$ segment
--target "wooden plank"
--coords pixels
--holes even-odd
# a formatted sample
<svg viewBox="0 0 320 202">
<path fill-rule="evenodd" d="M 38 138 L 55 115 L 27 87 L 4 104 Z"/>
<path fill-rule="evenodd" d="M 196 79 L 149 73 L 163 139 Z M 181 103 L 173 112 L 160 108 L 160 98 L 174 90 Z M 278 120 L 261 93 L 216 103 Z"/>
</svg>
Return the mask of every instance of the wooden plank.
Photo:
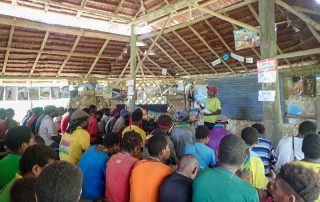
<svg viewBox="0 0 320 202">
<path fill-rule="evenodd" d="M 116 9 L 114 13 L 116 15 L 118 15 L 119 11 L 122 6 L 124 2 L 124 0 L 121 0 Z M 115 17 L 112 17 L 110 21 L 112 24 L 113 22 Z"/>
<path fill-rule="evenodd" d="M 105 49 L 109 42 L 109 40 L 105 40 L 105 41 L 100 50 L 97 56 L 91 66 L 86 76 L 84 77 L 87 78 L 88 78 L 91 73 L 94 69 L 96 64 L 99 60 Z"/>
<path fill-rule="evenodd" d="M 320 43 L 320 35 L 319 34 L 311 25 L 307 24 L 307 26 L 309 30 L 319 43 Z"/>
<path fill-rule="evenodd" d="M 278 55 L 275 57 L 279 59 L 292 58 L 305 56 L 316 55 L 320 55 L 320 48 L 313 48 L 315 49 L 311 49 L 299 51 L 289 53 L 285 53 L 280 55 Z"/>
<path fill-rule="evenodd" d="M 38 52 L 37 56 L 31 69 L 29 76 L 31 76 L 33 73 L 37 65 L 41 55 L 41 52 Z M 44 38 L 41 45 L 40 50 L 41 51 L 43 50 L 46 44 L 47 40 L 49 36 L 49 32 L 47 31 L 45 34 Z"/>
<path fill-rule="evenodd" d="M 12 26 L 11 27 L 8 40 L 7 47 L 7 48 L 11 48 L 13 36 L 15 28 L 16 27 Z M 10 52 L 10 50 L 7 50 L 5 56 L 4 62 L 2 70 L 2 76 L 3 76 L 6 70 L 6 68 Z"/>
<path fill-rule="evenodd" d="M 88 0 L 81 0 L 81 6 L 80 4 L 81 9 L 83 9 L 85 6 Z M 78 9 L 76 16 L 77 19 L 79 19 L 83 12 L 83 10 L 79 10 Z"/>
<path fill-rule="evenodd" d="M 203 57 L 192 47 L 191 46 L 191 45 L 186 42 L 177 32 L 173 31 L 173 33 L 179 40 L 183 42 L 183 44 L 187 46 L 196 56 L 200 58 L 205 65 L 206 65 L 212 70 L 216 73 L 218 73 Z"/>
<path fill-rule="evenodd" d="M 235 71 L 222 59 L 220 57 L 217 53 L 217 52 L 212 49 L 210 45 L 206 42 L 202 36 L 200 36 L 200 35 L 195 29 L 190 26 L 189 27 L 189 28 L 200 40 L 210 51 L 213 54 L 218 58 L 220 58 L 222 63 L 223 63 L 225 67 L 226 67 L 231 71 L 229 72 L 235 73 Z"/>
<path fill-rule="evenodd" d="M 131 99 L 128 100 L 128 110 L 129 112 L 133 112 L 135 110 L 136 94 L 135 92 L 136 88 L 136 76 L 138 67 L 137 64 L 137 44 L 136 46 L 137 37 L 135 32 L 136 28 L 136 26 L 137 25 L 133 24 L 131 26 L 131 31 L 130 50 L 130 80 L 133 80 L 134 82 L 133 88 L 134 94 Z"/>
<path fill-rule="evenodd" d="M 57 33 L 70 35 L 88 37 L 104 39 L 112 40 L 117 41 L 129 42 L 129 36 L 126 36 L 109 33 L 104 32 L 94 31 L 79 29 L 60 26 L 46 24 L 27 20 L 21 19 L 0 18 L 0 24 L 13 26 L 39 30 L 43 31 L 47 31 L 51 33 Z"/>
<path fill-rule="evenodd" d="M 120 79 L 123 75 L 125 71 L 126 71 L 130 64 L 130 59 L 128 59 L 128 61 L 122 71 L 118 78 Z"/>
<path fill-rule="evenodd" d="M 315 10 L 302 7 L 298 6 L 293 6 L 294 9 L 298 11 L 314 15 L 320 16 L 320 12 L 319 10 Z"/>
<path fill-rule="evenodd" d="M 71 57 L 72 54 L 76 48 L 80 40 L 81 36 L 77 36 L 77 37 L 69 53 L 62 64 L 57 74 L 57 77 L 60 76 L 61 73 L 63 69 Z"/>
</svg>

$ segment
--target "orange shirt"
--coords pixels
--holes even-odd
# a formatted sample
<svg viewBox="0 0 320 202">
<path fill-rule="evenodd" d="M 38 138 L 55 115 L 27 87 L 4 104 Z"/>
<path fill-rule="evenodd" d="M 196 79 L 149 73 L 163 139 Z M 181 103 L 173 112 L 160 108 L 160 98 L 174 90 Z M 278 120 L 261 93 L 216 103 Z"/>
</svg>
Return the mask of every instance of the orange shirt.
<svg viewBox="0 0 320 202">
<path fill-rule="evenodd" d="M 130 202 L 158 202 L 158 195 L 160 186 L 165 177 L 166 177 L 174 171 L 170 167 L 158 161 L 150 160 L 142 160 L 137 162 L 131 173 L 130 186 Z"/>
</svg>

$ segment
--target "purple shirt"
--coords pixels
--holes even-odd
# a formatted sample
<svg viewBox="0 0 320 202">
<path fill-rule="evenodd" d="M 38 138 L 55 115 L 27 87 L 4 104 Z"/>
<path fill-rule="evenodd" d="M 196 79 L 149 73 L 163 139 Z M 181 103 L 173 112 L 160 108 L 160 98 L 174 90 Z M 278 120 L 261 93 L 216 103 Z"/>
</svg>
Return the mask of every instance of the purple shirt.
<svg viewBox="0 0 320 202">
<path fill-rule="evenodd" d="M 218 155 L 219 145 L 222 138 L 230 134 L 231 134 L 231 132 L 224 128 L 214 128 L 210 131 L 209 140 L 208 146 L 213 149 L 215 153 L 216 159 L 218 162 Z"/>
</svg>

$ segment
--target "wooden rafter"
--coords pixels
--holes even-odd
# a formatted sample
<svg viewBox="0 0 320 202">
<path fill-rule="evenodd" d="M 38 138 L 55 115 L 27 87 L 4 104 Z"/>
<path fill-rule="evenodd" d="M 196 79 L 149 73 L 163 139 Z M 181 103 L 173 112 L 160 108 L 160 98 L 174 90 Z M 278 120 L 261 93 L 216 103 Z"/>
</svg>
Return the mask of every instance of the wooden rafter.
<svg viewBox="0 0 320 202">
<path fill-rule="evenodd" d="M 60 76 L 60 75 L 63 70 L 65 66 L 69 60 L 71 58 L 72 54 L 76 48 L 80 40 L 81 36 L 77 36 L 77 37 L 69 53 L 62 64 L 57 74 L 57 77 Z"/>
<path fill-rule="evenodd" d="M 149 55 L 149 54 L 152 50 L 154 48 L 155 44 L 163 33 L 163 32 L 171 18 L 173 14 L 174 13 L 171 13 L 164 24 L 161 31 L 159 32 L 157 36 L 153 42 L 149 47 L 146 53 L 142 59 L 141 59 L 137 65 L 137 69 L 136 67 L 135 73 L 137 73 L 137 72 L 141 65 L 142 66 L 144 61 L 145 60 L 147 55 Z"/>
<path fill-rule="evenodd" d="M 143 67 L 144 66 L 143 64 L 140 68 L 142 77 L 144 82 L 145 78 Z M 140 56 L 139 52 L 137 49 L 136 52 L 138 61 L 139 63 L 141 59 Z"/>
<path fill-rule="evenodd" d="M 80 4 L 81 10 L 78 10 L 76 16 L 77 19 L 80 18 L 81 14 L 82 16 L 83 10 L 84 9 L 86 4 L 88 0 L 81 0 L 81 6 Z"/>
<path fill-rule="evenodd" d="M 190 75 L 176 60 L 169 55 L 171 54 L 169 54 L 157 43 L 154 44 L 172 61 L 173 62 L 184 72 L 188 75 Z M 152 38 L 151 41 L 153 41 Z"/>
<path fill-rule="evenodd" d="M 216 73 L 219 73 L 209 64 L 208 63 L 192 46 L 191 48 L 191 45 L 186 42 L 177 32 L 173 31 L 173 33 L 179 40 L 183 42 L 183 44 L 187 46 L 194 54 L 200 58 L 205 65 L 206 65 L 212 70 Z"/>
<path fill-rule="evenodd" d="M 202 74 L 199 70 L 184 57 L 183 57 L 179 51 L 167 40 L 163 37 L 161 37 L 163 41 L 165 41 L 170 47 L 170 48 L 174 50 L 180 58 L 182 58 L 185 63 L 186 63 L 196 71 L 200 74 Z"/>
<path fill-rule="evenodd" d="M 109 40 L 105 40 L 105 41 L 100 50 L 97 56 L 91 66 L 88 72 L 85 77 L 86 78 L 88 78 L 91 73 L 94 69 L 101 56 L 103 53 L 109 42 Z"/>
<path fill-rule="evenodd" d="M 293 6 L 294 9 L 298 11 L 306 13 L 320 16 L 320 11 L 318 10 L 309 9 L 302 7 L 297 6 Z"/>
<path fill-rule="evenodd" d="M 13 6 L 17 6 L 17 0 L 11 0 L 11 5 Z"/>
<path fill-rule="evenodd" d="M 215 34 L 220 40 L 227 49 L 229 52 L 233 52 L 233 50 L 231 48 L 226 42 L 217 30 L 206 20 L 205 21 L 205 22 L 209 27 Z M 238 61 L 241 66 L 246 70 L 244 71 L 248 71 L 247 67 L 242 63 L 243 62 Z"/>
<path fill-rule="evenodd" d="M 313 49 L 305 50 L 294 52 L 286 53 L 279 55 L 275 56 L 279 59 L 292 58 L 297 57 L 308 56 L 315 55 L 319 55 L 320 53 L 320 48 L 315 48 Z"/>
<path fill-rule="evenodd" d="M 195 29 L 190 26 L 189 27 L 189 28 L 200 40 L 210 51 L 213 54 L 218 58 L 220 58 L 220 57 L 216 51 L 211 48 L 211 47 L 204 39 Z M 221 59 L 221 61 L 224 65 L 225 66 L 232 72 L 234 73 L 235 72 L 228 64 L 224 62 L 225 61 Z"/>
<path fill-rule="evenodd" d="M 140 0 L 140 3 L 143 15 L 147 14 L 146 13 L 146 11 L 143 0 Z"/>
<path fill-rule="evenodd" d="M 39 51 L 32 67 L 30 72 L 29 75 L 30 76 L 32 75 L 37 65 L 40 58 L 42 52 L 41 52 L 44 48 L 46 44 L 47 40 L 49 36 L 49 32 L 47 31 L 45 34 L 45 35 L 40 48 L 40 53 Z"/>
<path fill-rule="evenodd" d="M 11 26 L 10 33 L 9 32 L 9 37 L 7 45 L 7 48 L 11 48 L 12 42 L 13 37 L 15 28 L 14 26 Z M 10 50 L 7 50 L 5 56 L 5 58 L 2 70 L 2 76 L 3 76 L 6 70 L 6 68 L 10 52 Z"/>
<path fill-rule="evenodd" d="M 126 71 L 130 64 L 130 59 L 129 57 L 128 61 L 122 71 L 118 78 L 120 79 L 123 75 L 125 71 Z"/>
<path fill-rule="evenodd" d="M 119 11 L 123 4 L 125 0 L 121 0 L 118 5 L 114 13 L 116 15 L 118 15 Z M 113 23 L 114 19 L 114 17 L 112 17 L 110 21 Z"/>
<path fill-rule="evenodd" d="M 311 25 L 307 24 L 307 26 L 309 30 L 319 43 L 320 43 L 320 35 L 319 34 Z"/>
</svg>

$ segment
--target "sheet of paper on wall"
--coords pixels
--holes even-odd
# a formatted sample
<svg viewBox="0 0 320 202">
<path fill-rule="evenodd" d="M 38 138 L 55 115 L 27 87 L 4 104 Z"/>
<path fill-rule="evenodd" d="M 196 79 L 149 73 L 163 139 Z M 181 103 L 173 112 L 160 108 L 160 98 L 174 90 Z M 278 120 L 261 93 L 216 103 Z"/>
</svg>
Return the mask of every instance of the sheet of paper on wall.
<svg viewBox="0 0 320 202">
<path fill-rule="evenodd" d="M 127 84 L 129 87 L 133 87 L 134 85 L 134 80 L 129 80 L 128 79 Z"/>
<path fill-rule="evenodd" d="M 274 71 L 270 71 L 266 72 L 258 73 L 258 83 L 275 83 L 276 81 L 276 75 L 277 77 L 276 73 L 278 72 Z"/>
<path fill-rule="evenodd" d="M 212 62 L 211 63 L 212 66 L 215 66 L 221 63 L 221 59 L 219 59 L 221 58 L 217 59 Z"/>
<path fill-rule="evenodd" d="M 134 91 L 133 87 L 129 86 L 128 89 L 128 95 L 130 96 L 134 95 Z"/>
<path fill-rule="evenodd" d="M 132 100 L 133 98 L 134 97 L 130 95 L 126 98 L 128 98 L 128 100 Z"/>
<path fill-rule="evenodd" d="M 278 61 L 277 58 L 268 58 L 270 59 L 261 60 L 257 61 L 257 69 L 258 73 L 263 72 L 269 71 L 276 70 L 278 65 Z"/>
<path fill-rule="evenodd" d="M 165 75 L 163 76 L 167 75 L 167 69 L 166 68 L 162 68 L 162 75 Z"/>
<path fill-rule="evenodd" d="M 258 100 L 259 101 L 265 101 L 274 102 L 275 100 L 275 91 L 259 91 Z"/>
<path fill-rule="evenodd" d="M 251 63 L 252 65 L 253 61 L 253 58 L 246 58 L 246 63 Z"/>
</svg>

